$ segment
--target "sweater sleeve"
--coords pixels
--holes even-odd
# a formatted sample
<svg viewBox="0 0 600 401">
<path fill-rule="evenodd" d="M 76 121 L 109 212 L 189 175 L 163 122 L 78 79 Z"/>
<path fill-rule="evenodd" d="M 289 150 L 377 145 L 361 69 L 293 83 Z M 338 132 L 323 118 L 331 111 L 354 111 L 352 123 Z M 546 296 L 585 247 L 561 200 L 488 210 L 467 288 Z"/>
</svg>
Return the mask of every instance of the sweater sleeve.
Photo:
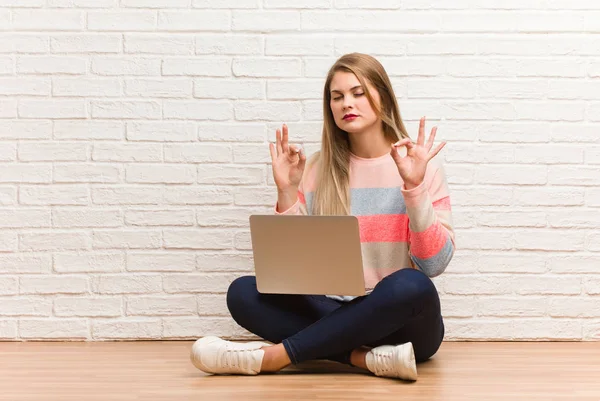
<svg viewBox="0 0 600 401">
<path fill-rule="evenodd" d="M 431 160 L 428 167 L 429 171 L 421 185 L 410 190 L 402 186 L 402 192 L 405 199 L 407 214 L 409 219 L 408 238 L 410 250 L 410 257 L 413 263 L 429 277 L 434 277 L 443 273 L 454 255 L 455 247 L 455 235 L 452 224 L 450 197 L 445 172 L 441 164 L 435 163 Z"/>
</svg>

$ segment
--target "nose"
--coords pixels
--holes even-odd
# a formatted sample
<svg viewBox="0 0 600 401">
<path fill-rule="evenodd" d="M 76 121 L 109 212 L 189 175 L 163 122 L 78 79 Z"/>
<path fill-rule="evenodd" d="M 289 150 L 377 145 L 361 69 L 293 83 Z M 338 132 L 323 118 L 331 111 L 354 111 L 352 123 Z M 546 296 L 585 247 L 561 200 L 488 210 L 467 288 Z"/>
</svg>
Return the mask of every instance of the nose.
<svg viewBox="0 0 600 401">
<path fill-rule="evenodd" d="M 347 110 L 352 108 L 352 97 L 350 96 L 346 96 L 348 97 L 344 97 L 343 102 L 343 110 Z"/>
</svg>

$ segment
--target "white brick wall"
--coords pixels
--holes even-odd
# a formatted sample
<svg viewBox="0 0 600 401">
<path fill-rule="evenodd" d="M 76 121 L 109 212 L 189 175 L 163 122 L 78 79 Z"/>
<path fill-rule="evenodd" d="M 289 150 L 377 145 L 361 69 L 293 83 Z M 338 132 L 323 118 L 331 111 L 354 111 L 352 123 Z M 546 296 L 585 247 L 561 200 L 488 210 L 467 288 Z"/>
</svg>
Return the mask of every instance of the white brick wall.
<svg viewBox="0 0 600 401">
<path fill-rule="evenodd" d="M 275 199 L 267 142 L 282 123 L 289 123 L 292 139 L 303 144 L 309 153 L 319 148 L 322 88 L 325 72 L 339 55 L 357 50 L 375 55 L 389 71 L 409 131 L 415 136 L 418 118 L 425 114 L 448 145 L 443 152 L 447 164 L 459 249 L 447 272 L 435 280 L 441 294 L 448 339 L 600 340 L 600 40 L 600 4 L 590 0 L 465 1 L 425 0 L 0 0 L 0 340 L 66 339 L 193 339 L 206 333 L 239 338 L 250 336 L 229 318 L 224 292 L 235 277 L 253 272 L 247 217 L 253 213 L 268 213 Z"/>
</svg>

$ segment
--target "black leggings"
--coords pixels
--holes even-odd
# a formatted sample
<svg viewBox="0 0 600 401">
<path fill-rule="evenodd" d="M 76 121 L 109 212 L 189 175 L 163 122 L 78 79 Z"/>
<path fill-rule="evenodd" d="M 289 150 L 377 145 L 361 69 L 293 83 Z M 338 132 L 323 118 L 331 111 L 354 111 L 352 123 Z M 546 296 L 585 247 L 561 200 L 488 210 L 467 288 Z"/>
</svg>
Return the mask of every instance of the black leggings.
<svg viewBox="0 0 600 401">
<path fill-rule="evenodd" d="M 227 304 L 232 317 L 240 326 L 270 342 L 283 344 L 293 364 L 314 359 L 327 359 L 349 364 L 351 351 L 364 345 L 373 347 L 386 344 L 392 345 L 412 342 L 417 362 L 425 361 L 436 353 L 444 337 L 444 327 L 438 294 L 433 282 L 421 271 L 413 269 L 402 269 L 391 274 L 380 281 L 369 295 L 359 297 L 349 302 L 336 301 L 325 296 L 270 294 L 262 294 L 257 291 L 255 276 L 245 276 L 237 279 L 230 285 L 227 295 Z"/>
</svg>

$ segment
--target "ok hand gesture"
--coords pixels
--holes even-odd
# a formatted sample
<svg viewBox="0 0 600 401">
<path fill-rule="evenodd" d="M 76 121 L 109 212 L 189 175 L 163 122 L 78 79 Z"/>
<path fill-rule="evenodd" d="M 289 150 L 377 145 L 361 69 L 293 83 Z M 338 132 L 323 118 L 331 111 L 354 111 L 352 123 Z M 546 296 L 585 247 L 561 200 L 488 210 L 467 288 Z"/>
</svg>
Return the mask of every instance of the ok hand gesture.
<svg viewBox="0 0 600 401">
<path fill-rule="evenodd" d="M 279 193 L 296 193 L 305 167 L 306 157 L 302 149 L 289 145 L 288 140 L 288 127 L 284 124 L 282 128 L 283 136 L 279 128 L 276 132 L 276 144 L 269 143 L 273 171 L 274 181 L 277 186 Z"/>
<path fill-rule="evenodd" d="M 426 144 L 425 141 L 425 117 L 421 117 L 417 140 L 416 144 L 412 142 L 410 138 L 405 138 L 392 145 L 391 155 L 396 163 L 399 172 L 404 182 L 406 189 L 411 189 L 421 184 L 424 180 L 427 164 L 445 146 L 446 142 L 440 143 L 436 148 L 432 150 L 435 138 L 437 127 L 433 128 Z M 406 156 L 402 156 L 397 152 L 399 146 L 405 146 L 407 152 Z"/>
</svg>

